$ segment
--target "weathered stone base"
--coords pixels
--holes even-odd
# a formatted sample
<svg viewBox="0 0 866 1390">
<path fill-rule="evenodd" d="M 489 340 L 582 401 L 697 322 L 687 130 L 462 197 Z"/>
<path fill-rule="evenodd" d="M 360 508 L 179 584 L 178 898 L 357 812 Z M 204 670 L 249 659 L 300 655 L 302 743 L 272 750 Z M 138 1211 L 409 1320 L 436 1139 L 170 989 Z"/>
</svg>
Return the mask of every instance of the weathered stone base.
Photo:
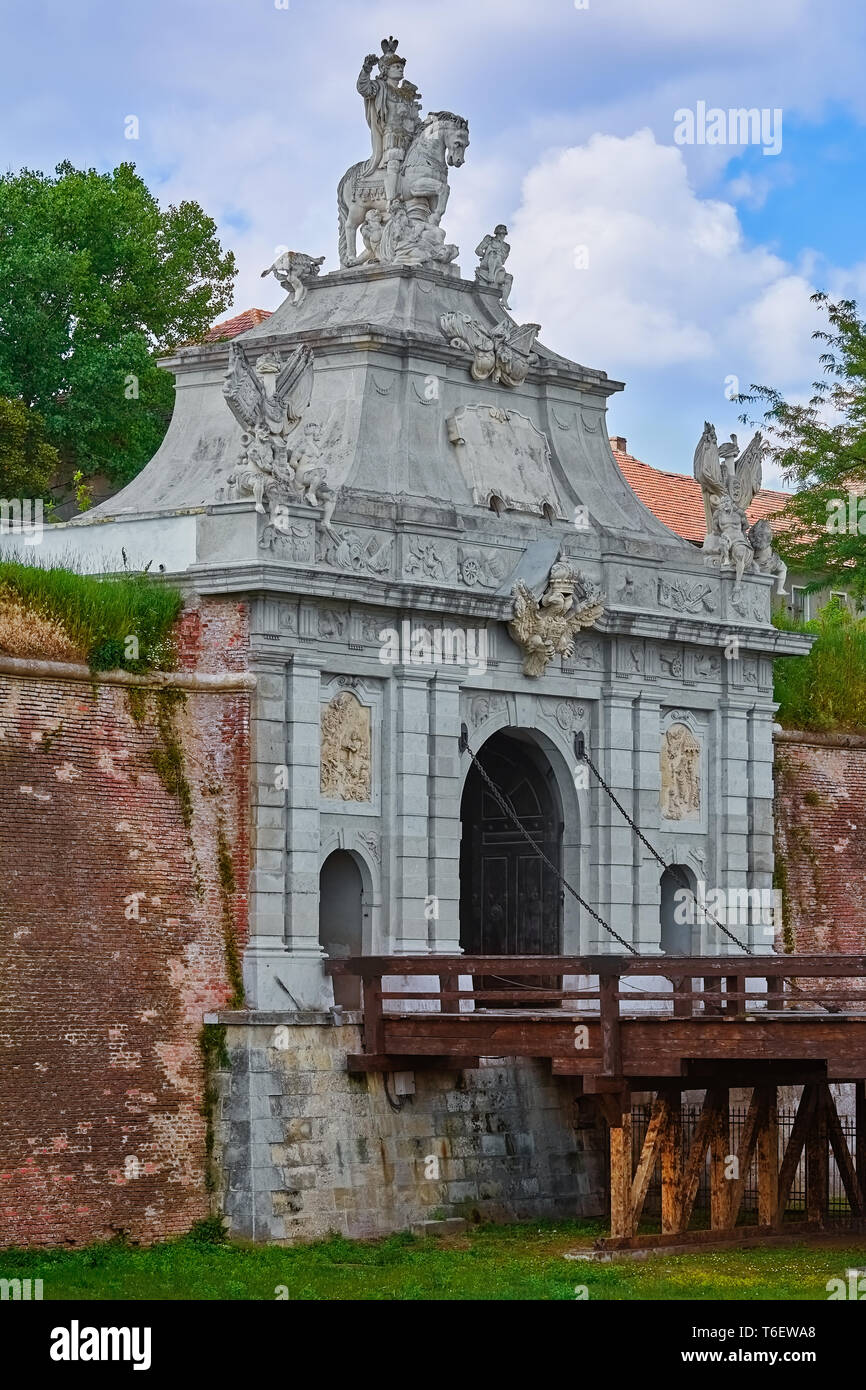
<svg viewBox="0 0 866 1390">
<path fill-rule="evenodd" d="M 221 1180 L 220 1202 L 233 1235 L 264 1241 L 296 1242 L 339 1233 L 352 1237 L 380 1236 L 432 1219 L 509 1220 L 599 1216 L 605 1212 L 605 1135 L 595 1119 L 579 1116 L 572 1081 L 551 1076 L 547 1062 L 484 1058 L 479 1068 L 462 1072 L 426 1070 L 395 1077 L 349 1075 L 345 1054 L 362 1050 L 356 1016 L 222 1013 L 231 1068 L 214 1078 L 219 1099 L 214 1152 Z M 394 1092 L 414 1083 L 414 1094 L 398 1096 Z"/>
</svg>

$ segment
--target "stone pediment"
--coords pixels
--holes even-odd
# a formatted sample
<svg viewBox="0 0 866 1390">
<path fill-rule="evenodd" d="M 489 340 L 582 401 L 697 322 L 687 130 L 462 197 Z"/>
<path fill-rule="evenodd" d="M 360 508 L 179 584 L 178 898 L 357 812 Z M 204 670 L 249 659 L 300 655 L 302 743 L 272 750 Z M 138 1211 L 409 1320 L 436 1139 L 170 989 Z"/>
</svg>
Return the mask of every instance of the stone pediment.
<svg viewBox="0 0 866 1390">
<path fill-rule="evenodd" d="M 550 466 L 550 450 L 547 438 L 526 415 L 503 407 L 474 404 L 460 407 L 447 420 L 449 439 L 455 448 L 460 467 L 475 504 L 489 509 L 494 498 L 500 499 L 504 509 L 543 515 L 547 507 L 559 520 L 565 517 L 556 490 Z"/>
</svg>

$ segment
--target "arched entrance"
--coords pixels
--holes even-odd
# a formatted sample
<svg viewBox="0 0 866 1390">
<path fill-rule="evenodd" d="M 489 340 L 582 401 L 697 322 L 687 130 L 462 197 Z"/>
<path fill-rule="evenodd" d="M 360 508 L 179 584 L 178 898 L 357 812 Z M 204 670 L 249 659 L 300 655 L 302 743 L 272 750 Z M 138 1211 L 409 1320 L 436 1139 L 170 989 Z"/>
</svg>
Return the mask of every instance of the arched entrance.
<svg viewBox="0 0 866 1390">
<path fill-rule="evenodd" d="M 561 947 L 562 889 L 556 876 L 543 862 L 499 806 L 473 764 L 467 776 L 461 806 L 460 905 L 460 943 L 466 954 L 508 955 L 559 954 Z M 511 731 L 494 734 L 481 748 L 477 758 L 497 788 L 508 798 L 522 823 L 553 864 L 561 871 L 563 828 L 561 806 L 552 768 L 544 754 L 527 734 Z"/>
<path fill-rule="evenodd" d="M 319 925 L 319 938 L 321 946 L 329 958 L 336 959 L 362 955 L 363 947 L 363 882 L 360 870 L 352 854 L 344 850 L 336 850 L 325 859 L 320 872 Z M 350 976 L 334 976 L 334 1003 L 348 1009 L 361 1008 L 360 980 Z"/>
<path fill-rule="evenodd" d="M 696 922 L 696 909 L 694 899 L 697 883 L 694 873 L 684 865 L 672 865 L 662 873 L 660 885 L 660 949 L 666 954 L 688 956 L 700 953 L 696 946 L 700 936 L 699 926 Z M 684 890 L 683 879 L 688 883 L 688 890 Z"/>
</svg>

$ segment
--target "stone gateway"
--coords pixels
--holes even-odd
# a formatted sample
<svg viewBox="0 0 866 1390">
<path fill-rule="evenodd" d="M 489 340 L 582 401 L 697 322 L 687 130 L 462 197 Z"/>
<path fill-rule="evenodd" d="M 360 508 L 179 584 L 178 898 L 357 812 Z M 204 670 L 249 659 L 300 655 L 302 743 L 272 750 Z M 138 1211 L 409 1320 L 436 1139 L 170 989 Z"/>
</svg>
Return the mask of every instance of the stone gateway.
<svg viewBox="0 0 866 1390">
<path fill-rule="evenodd" d="M 371 151 L 340 180 L 338 268 L 307 251 L 286 253 L 271 268 L 289 292 L 276 312 L 232 341 L 182 347 L 164 364 L 178 383 L 172 424 L 155 458 L 121 493 L 45 538 L 94 572 L 152 564 L 202 603 L 239 603 L 249 615 L 251 808 L 244 1007 L 207 1015 L 226 1027 L 231 1066 L 221 1077 L 222 1108 L 216 1136 L 223 1207 L 235 1232 L 284 1241 L 337 1229 L 357 1236 L 397 1228 L 444 1208 L 449 1215 L 561 1215 L 602 1210 L 603 1170 L 596 1129 L 576 1112 L 574 1095 L 539 1064 L 482 1061 L 461 1079 L 427 1070 L 416 1084 L 411 1128 L 402 1129 L 380 1076 L 347 1076 L 344 1056 L 359 1049 L 357 996 L 336 994 L 325 964 L 345 954 L 430 956 L 470 952 L 599 954 L 621 949 L 602 924 L 647 956 L 662 952 L 662 873 L 598 783 L 580 776 L 579 747 L 586 747 L 610 790 L 666 860 L 720 888 L 773 886 L 773 658 L 806 645 L 770 624 L 770 592 L 778 580 L 767 536 L 744 536 L 741 513 L 760 473 L 760 444 L 731 463 L 707 430 L 696 461 L 712 524 L 705 554 L 668 529 L 639 502 L 617 467 L 607 438 L 606 403 L 624 385 L 545 346 L 538 324 L 513 320 L 504 225 L 477 230 L 480 267 L 464 276 L 440 224 L 470 140 L 467 119 L 443 109 L 425 114 L 392 38 L 363 60 L 357 84 L 370 133 Z M 545 861 L 512 829 L 469 751 L 543 846 Z M 433 1152 L 443 1163 L 441 1180 L 425 1179 L 422 1159 Z M 702 948 L 722 949 L 708 923 L 697 924 Z"/>
</svg>

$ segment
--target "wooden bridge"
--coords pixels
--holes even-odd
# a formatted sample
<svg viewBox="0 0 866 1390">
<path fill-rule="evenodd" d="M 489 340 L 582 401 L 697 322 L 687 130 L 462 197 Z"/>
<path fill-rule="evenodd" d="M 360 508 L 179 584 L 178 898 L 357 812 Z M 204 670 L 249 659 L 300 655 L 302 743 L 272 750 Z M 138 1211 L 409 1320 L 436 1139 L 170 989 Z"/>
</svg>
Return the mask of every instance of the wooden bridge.
<svg viewBox="0 0 866 1390">
<path fill-rule="evenodd" d="M 681 957 L 661 956 L 425 956 L 355 957 L 328 962 L 329 974 L 361 977 L 364 1051 L 348 1059 L 355 1072 L 411 1070 L 424 1066 L 469 1068 L 484 1056 L 549 1058 L 554 1074 L 573 1078 L 577 1094 L 595 1098 L 610 1128 L 611 1235 L 599 1245 L 614 1249 L 779 1236 L 797 1167 L 806 1160 L 805 1216 L 793 1228 L 801 1235 L 830 1225 L 828 1166 L 833 1153 L 850 1209 L 849 1229 L 866 1218 L 866 955 Z M 779 1154 L 777 1086 L 803 1086 L 796 1118 L 784 1154 Z M 855 1083 L 856 1143 L 850 1152 L 829 1083 Z M 631 1102 L 635 1092 L 654 1093 L 650 1124 L 636 1165 L 632 1155 Z M 661 1235 L 636 1235 L 646 1196 L 657 1166 L 661 1171 Z M 735 1155 L 729 1151 L 729 1095 L 731 1088 L 750 1088 L 752 1096 Z M 682 1143 L 681 1098 L 683 1091 L 705 1091 L 703 1110 L 687 1153 Z M 710 1159 L 710 1230 L 689 1230 L 700 1179 Z M 737 1226 L 751 1165 L 757 1168 L 758 1226 Z"/>
</svg>

